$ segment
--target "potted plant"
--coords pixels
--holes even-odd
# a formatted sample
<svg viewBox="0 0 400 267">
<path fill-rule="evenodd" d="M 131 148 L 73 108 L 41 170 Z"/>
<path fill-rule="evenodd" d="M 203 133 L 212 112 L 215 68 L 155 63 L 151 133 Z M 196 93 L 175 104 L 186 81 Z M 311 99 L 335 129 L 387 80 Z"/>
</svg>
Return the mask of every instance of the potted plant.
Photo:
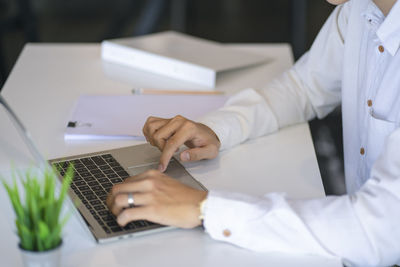
<svg viewBox="0 0 400 267">
<path fill-rule="evenodd" d="M 64 177 L 61 188 L 57 195 L 56 184 L 57 175 L 54 169 L 47 168 L 39 174 L 35 174 L 32 170 L 17 174 L 20 179 L 24 193 L 20 193 L 14 171 L 13 178 L 13 185 L 9 185 L 3 179 L 3 184 L 6 189 L 16 215 L 15 223 L 18 236 L 19 236 L 19 246 L 25 266 L 36 267 L 59 266 L 60 260 L 62 241 L 62 229 L 68 219 L 68 215 L 61 219 L 61 212 L 66 195 L 73 178 L 73 167 L 69 166 Z"/>
</svg>

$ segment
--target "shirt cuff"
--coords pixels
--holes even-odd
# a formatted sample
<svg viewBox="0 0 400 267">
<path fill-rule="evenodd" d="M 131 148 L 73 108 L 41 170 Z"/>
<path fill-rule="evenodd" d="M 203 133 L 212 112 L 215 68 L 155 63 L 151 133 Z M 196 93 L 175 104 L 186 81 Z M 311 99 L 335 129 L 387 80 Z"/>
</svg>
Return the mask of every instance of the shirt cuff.
<svg viewBox="0 0 400 267">
<path fill-rule="evenodd" d="M 227 138 L 228 140 L 229 134 L 229 127 L 226 125 L 228 121 L 232 120 L 232 115 L 225 114 L 223 111 L 216 111 L 209 113 L 205 116 L 204 116 L 198 121 L 201 123 L 207 126 L 214 131 L 219 140 L 221 145 L 219 149 L 220 150 L 224 150 L 234 145 L 235 144 L 229 144 Z"/>
<path fill-rule="evenodd" d="M 249 88 L 241 91 L 238 93 L 230 97 L 221 109 L 211 112 L 197 120 L 212 129 L 220 140 L 221 145 L 220 150 L 223 150 L 234 146 L 241 143 L 250 138 L 253 138 L 273 132 L 277 130 L 279 126 L 275 117 L 264 97 L 262 96 L 253 89 Z"/>
<path fill-rule="evenodd" d="M 242 245 L 247 242 L 246 238 L 243 234 L 249 226 L 246 222 L 247 222 L 253 218 L 259 218 L 261 212 L 256 208 L 256 204 L 263 200 L 259 198 L 238 193 L 233 193 L 214 191 L 209 191 L 204 208 L 204 227 L 206 231 L 213 239 L 230 242 L 238 245 Z M 262 212 L 266 212 L 268 209 L 268 204 Z M 238 218 L 243 215 L 247 218 Z"/>
</svg>

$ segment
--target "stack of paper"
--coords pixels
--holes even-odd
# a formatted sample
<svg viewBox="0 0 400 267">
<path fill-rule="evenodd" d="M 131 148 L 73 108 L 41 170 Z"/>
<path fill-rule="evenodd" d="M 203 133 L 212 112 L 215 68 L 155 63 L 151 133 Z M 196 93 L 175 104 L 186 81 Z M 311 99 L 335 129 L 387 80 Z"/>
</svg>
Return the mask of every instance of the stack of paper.
<svg viewBox="0 0 400 267">
<path fill-rule="evenodd" d="M 219 43 L 206 40 L 174 32 L 169 31 L 140 37 L 106 40 L 102 42 L 102 58 L 104 61 L 111 62 L 159 74 L 174 78 L 199 84 L 211 88 L 215 87 L 217 73 L 261 63 L 268 61 L 267 57 L 245 52 L 227 47 Z"/>
<path fill-rule="evenodd" d="M 77 102 L 72 114 L 68 122 L 64 137 L 67 140 L 81 140 L 134 139 L 143 139 L 142 129 L 147 118 L 151 116 L 170 118 L 179 114 L 190 119 L 195 120 L 209 112 L 217 109 L 223 106 L 227 99 L 227 96 L 221 95 L 127 95 L 125 96 L 81 96 Z"/>
</svg>

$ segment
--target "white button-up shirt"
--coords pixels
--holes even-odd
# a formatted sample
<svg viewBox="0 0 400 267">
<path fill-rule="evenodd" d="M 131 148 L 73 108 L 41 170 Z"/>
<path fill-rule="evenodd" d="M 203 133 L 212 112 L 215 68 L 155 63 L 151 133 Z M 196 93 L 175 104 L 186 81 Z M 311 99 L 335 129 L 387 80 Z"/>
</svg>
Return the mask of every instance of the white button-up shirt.
<svg viewBox="0 0 400 267">
<path fill-rule="evenodd" d="M 306 121 L 315 117 L 322 118 L 341 103 L 342 107 L 346 188 L 349 195 L 341 196 L 330 196 L 323 199 L 307 200 L 291 200 L 280 194 L 267 194 L 262 198 L 213 191 L 209 193 L 205 208 L 205 228 L 213 238 L 233 243 L 239 246 L 259 251 L 301 252 L 341 257 L 345 264 L 366 266 L 389 265 L 400 261 L 400 54 L 400 1 L 397 1 L 386 18 L 371 0 L 352 0 L 335 9 L 321 30 L 310 50 L 290 69 L 263 89 L 246 89 L 231 97 L 225 107 L 200 120 L 215 131 L 221 142 L 221 149 L 225 149 L 249 139 L 270 133 L 288 125 Z"/>
</svg>

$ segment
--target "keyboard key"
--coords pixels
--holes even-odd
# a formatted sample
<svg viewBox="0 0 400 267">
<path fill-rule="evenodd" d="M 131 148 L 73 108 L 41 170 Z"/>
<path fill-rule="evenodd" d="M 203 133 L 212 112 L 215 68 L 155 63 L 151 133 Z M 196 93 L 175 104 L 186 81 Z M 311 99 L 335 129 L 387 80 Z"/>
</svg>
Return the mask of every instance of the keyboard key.
<svg viewBox="0 0 400 267">
<path fill-rule="evenodd" d="M 136 228 L 134 224 L 133 223 L 129 223 L 124 227 L 123 228 L 123 229 L 128 230 L 135 229 Z"/>
<path fill-rule="evenodd" d="M 102 183 L 102 185 L 107 192 L 113 187 L 113 184 L 109 182 L 107 183 Z"/>
<path fill-rule="evenodd" d="M 108 165 L 105 165 L 101 166 L 101 170 L 104 171 L 102 172 L 112 170 L 112 168 Z"/>
<path fill-rule="evenodd" d="M 89 186 L 87 186 L 86 184 L 82 186 L 78 186 L 79 190 L 82 191 L 86 191 L 90 189 Z"/>
<path fill-rule="evenodd" d="M 99 174 L 103 172 L 99 169 L 91 169 L 90 172 L 91 173 L 94 175 L 95 174 Z"/>
<path fill-rule="evenodd" d="M 81 164 L 81 161 L 78 159 L 76 159 L 69 162 L 73 163 L 75 167 L 79 164 Z"/>
<path fill-rule="evenodd" d="M 116 172 L 122 171 L 126 171 L 121 167 L 116 167 L 112 169 Z"/>
<path fill-rule="evenodd" d="M 97 196 L 101 197 L 102 196 L 107 196 L 108 193 L 107 192 L 103 190 L 100 190 L 95 192 Z"/>
<path fill-rule="evenodd" d="M 74 163 L 74 167 L 75 169 L 79 169 L 84 168 L 85 170 L 85 168 L 84 164 L 83 164 L 79 162 L 80 163 Z"/>
<path fill-rule="evenodd" d="M 124 179 L 130 176 L 126 171 L 121 171 L 117 172 L 118 176 Z"/>
<path fill-rule="evenodd" d="M 95 156 L 91 158 L 97 165 L 102 166 L 100 165 L 105 165 L 107 164 L 106 161 L 99 156 Z"/>
<path fill-rule="evenodd" d="M 116 219 L 116 217 L 112 215 L 108 215 L 106 216 L 102 216 L 102 220 L 107 222 L 108 221 L 115 221 Z"/>
<path fill-rule="evenodd" d="M 83 180 L 81 177 L 78 176 L 76 176 L 73 178 L 74 182 L 80 181 L 84 181 Z"/>
<path fill-rule="evenodd" d="M 92 188 L 93 188 L 93 186 L 101 185 L 96 181 L 93 181 L 91 182 L 86 183 Z"/>
<path fill-rule="evenodd" d="M 94 200 L 92 200 L 90 201 L 91 205 L 98 205 L 102 203 L 100 200 L 96 199 Z"/>
<path fill-rule="evenodd" d="M 107 170 L 102 169 L 103 173 L 108 174 L 114 174 L 115 173 L 111 168 Z"/>
<path fill-rule="evenodd" d="M 107 174 L 107 177 L 111 179 L 112 178 L 116 178 L 119 176 L 115 173 L 110 173 L 112 174 Z"/>
<path fill-rule="evenodd" d="M 87 172 L 87 170 L 83 165 L 79 168 L 75 167 L 75 171 L 79 173 L 86 172 Z"/>
<path fill-rule="evenodd" d="M 99 184 L 97 185 L 91 186 L 91 189 L 96 193 L 100 191 L 103 191 L 103 189 Z"/>
<path fill-rule="evenodd" d="M 101 210 L 103 211 L 99 211 L 98 213 L 101 217 L 102 216 L 112 215 L 110 211 L 106 210 Z"/>
<path fill-rule="evenodd" d="M 102 178 L 98 179 L 99 182 L 103 184 L 104 183 L 109 183 L 109 179 L 107 178 Z"/>
<path fill-rule="evenodd" d="M 103 221 L 99 220 L 96 221 L 102 226 L 105 226 L 105 223 Z M 98 217 L 97 215 L 93 215 L 93 216 L 97 216 Z"/>
<path fill-rule="evenodd" d="M 87 172 L 83 172 L 79 173 L 80 177 L 84 178 L 89 177 L 93 176 L 92 175 L 92 174 L 86 171 Z"/>
<path fill-rule="evenodd" d="M 105 161 L 111 165 L 111 163 L 117 163 L 115 159 L 112 157 L 104 159 Z"/>
<path fill-rule="evenodd" d="M 99 167 L 94 164 L 87 164 L 89 165 L 85 165 L 87 169 L 92 170 L 99 169 L 97 168 Z"/>
<path fill-rule="evenodd" d="M 105 210 L 105 207 L 102 205 L 96 205 L 98 206 L 94 206 L 94 208 L 96 211 Z"/>
<path fill-rule="evenodd" d="M 82 191 L 81 190 L 81 194 L 85 196 L 89 195 L 93 195 L 95 193 L 93 191 L 89 189 L 90 190 Z"/>
<path fill-rule="evenodd" d="M 110 227 L 115 227 L 119 226 L 117 222 L 115 221 L 110 221 L 105 223 Z"/>
<path fill-rule="evenodd" d="M 138 228 L 142 228 L 147 226 L 148 225 L 144 222 L 146 221 L 140 220 L 139 221 L 135 221 L 133 222 L 136 227 Z"/>
<path fill-rule="evenodd" d="M 105 178 L 107 177 L 102 173 L 97 173 L 93 175 L 94 177 L 98 179 Z"/>
<path fill-rule="evenodd" d="M 62 168 L 65 169 L 69 166 L 70 162 L 69 164 L 69 161 L 66 161 L 62 162 Z"/>
<path fill-rule="evenodd" d="M 121 167 L 121 166 L 118 162 L 114 161 L 116 162 L 109 163 L 110 166 L 114 168 L 117 167 Z"/>
<path fill-rule="evenodd" d="M 114 232 L 118 232 L 123 231 L 123 228 L 119 227 L 111 227 L 111 231 Z"/>
<path fill-rule="evenodd" d="M 80 193 L 80 190 L 76 187 L 73 188 L 71 187 L 75 193 Z"/>
<path fill-rule="evenodd" d="M 78 181 L 74 182 L 75 185 L 79 187 L 80 186 L 86 185 L 86 182 L 82 181 Z"/>
<path fill-rule="evenodd" d="M 96 178 L 92 176 L 88 176 L 90 177 L 86 177 L 85 180 L 87 183 L 92 181 L 96 181 Z"/>
<path fill-rule="evenodd" d="M 92 209 L 90 210 L 89 210 L 92 215 L 96 215 L 96 211 Z"/>
<path fill-rule="evenodd" d="M 97 196 L 93 195 L 86 195 L 85 198 L 90 201 L 90 200 L 94 200 L 97 199 Z"/>
<path fill-rule="evenodd" d="M 98 197 L 101 201 L 105 202 L 107 198 L 107 195 L 102 195 Z"/>
<path fill-rule="evenodd" d="M 103 226 L 103 230 L 107 233 L 111 233 L 111 231 L 107 228 L 109 227 Z"/>
<path fill-rule="evenodd" d="M 89 158 L 81 158 L 80 160 L 85 166 L 90 165 L 94 165 L 93 161 Z"/>
<path fill-rule="evenodd" d="M 110 154 L 105 154 L 100 156 L 104 159 L 112 158 L 112 155 Z"/>
<path fill-rule="evenodd" d="M 114 179 L 110 179 L 113 184 L 117 184 L 122 182 L 124 181 L 120 178 L 112 178 Z"/>
</svg>

